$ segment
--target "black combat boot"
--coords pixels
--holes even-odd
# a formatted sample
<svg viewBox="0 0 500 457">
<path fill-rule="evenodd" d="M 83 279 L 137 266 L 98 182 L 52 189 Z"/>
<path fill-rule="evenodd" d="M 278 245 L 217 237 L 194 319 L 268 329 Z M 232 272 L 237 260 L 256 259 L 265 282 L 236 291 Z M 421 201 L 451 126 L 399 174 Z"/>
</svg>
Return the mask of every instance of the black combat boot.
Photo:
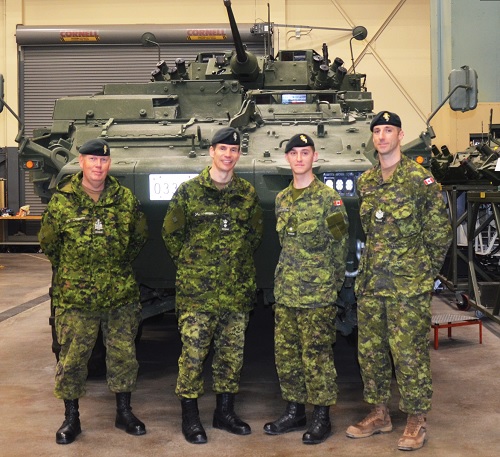
<svg viewBox="0 0 500 457">
<path fill-rule="evenodd" d="M 181 398 L 182 416 L 182 431 L 187 441 L 193 444 L 203 444 L 207 442 L 207 436 L 199 417 L 199 412 L 197 403 L 197 399 Z"/>
<path fill-rule="evenodd" d="M 125 431 L 129 434 L 138 436 L 146 434 L 145 424 L 141 421 L 132 413 L 132 409 L 130 405 L 131 396 L 131 392 L 122 392 L 116 393 L 117 415 L 116 413 L 115 427 L 116 427 Z"/>
<path fill-rule="evenodd" d="M 294 402 L 288 402 L 285 412 L 274 422 L 265 423 L 264 429 L 265 433 L 271 435 L 277 435 L 289 432 L 303 428 L 306 424 L 305 406 L 306 405 Z"/>
<path fill-rule="evenodd" d="M 81 433 L 81 426 L 79 418 L 79 402 L 77 398 L 73 400 L 64 400 L 65 408 L 65 419 L 61 426 L 56 433 L 56 444 L 68 444 L 72 443 L 75 439 L 77 435 Z"/>
<path fill-rule="evenodd" d="M 304 444 L 318 444 L 326 440 L 330 436 L 331 432 L 331 425 L 329 413 L 330 406 L 319 406 L 315 405 L 312 418 L 312 422 L 308 430 L 304 434 L 302 439 Z"/>
<path fill-rule="evenodd" d="M 213 418 L 213 427 L 224 430 L 237 435 L 247 435 L 251 433 L 251 429 L 249 425 L 241 420 L 236 414 L 234 410 L 234 404 L 235 394 L 231 393 L 216 394 L 216 407 Z"/>
</svg>

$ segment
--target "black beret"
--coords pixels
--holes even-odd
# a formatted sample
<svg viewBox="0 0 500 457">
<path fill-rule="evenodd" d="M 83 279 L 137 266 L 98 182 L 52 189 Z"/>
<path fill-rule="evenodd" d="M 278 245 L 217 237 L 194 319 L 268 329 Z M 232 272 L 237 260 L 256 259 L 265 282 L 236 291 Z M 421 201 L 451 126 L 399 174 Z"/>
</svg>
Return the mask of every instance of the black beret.
<svg viewBox="0 0 500 457">
<path fill-rule="evenodd" d="M 86 142 L 80 147 L 79 152 L 81 154 L 87 155 L 104 156 L 110 156 L 110 149 L 109 144 L 104 140 L 99 138 L 97 139 L 93 139 Z"/>
<path fill-rule="evenodd" d="M 219 144 L 236 145 L 240 146 L 240 136 L 239 132 L 235 129 L 231 127 L 226 127 L 217 131 L 214 135 L 211 142 L 212 146 Z"/>
<path fill-rule="evenodd" d="M 371 122 L 370 126 L 370 130 L 373 131 L 373 128 L 378 125 L 392 125 L 401 128 L 402 126 L 401 119 L 397 114 L 387 111 L 381 111 L 375 116 Z"/>
<path fill-rule="evenodd" d="M 292 149 L 295 147 L 304 147 L 311 146 L 314 150 L 315 148 L 314 143 L 311 137 L 306 134 L 297 134 L 291 137 L 291 138 L 286 145 L 285 149 L 285 153 L 287 153 Z"/>
</svg>

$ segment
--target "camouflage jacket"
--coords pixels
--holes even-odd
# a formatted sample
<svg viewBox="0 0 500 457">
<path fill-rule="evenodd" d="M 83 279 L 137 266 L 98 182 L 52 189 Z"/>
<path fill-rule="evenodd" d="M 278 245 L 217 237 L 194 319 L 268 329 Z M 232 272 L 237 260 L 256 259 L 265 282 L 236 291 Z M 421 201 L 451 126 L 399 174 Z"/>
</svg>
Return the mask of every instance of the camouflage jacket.
<svg viewBox="0 0 500 457">
<path fill-rule="evenodd" d="M 368 293 L 384 296 L 397 296 L 398 292 L 410 297 L 432 291 L 434 279 L 439 272 L 452 239 L 452 232 L 440 187 L 435 181 L 429 171 L 407 157 L 403 156 L 392 176 L 384 183 L 379 165 L 367 171 L 359 178 L 357 185 L 360 198 L 360 216 L 366 236 L 366 244 L 360 263 L 356 289 L 359 294 Z"/>
<path fill-rule="evenodd" d="M 276 227 L 282 248 L 275 274 L 275 285 L 274 292 L 277 304 L 289 307 L 300 308 L 312 308 L 328 306 L 334 303 L 345 278 L 348 230 L 348 222 L 346 210 L 338 193 L 316 178 L 294 202 L 292 197 L 293 183 L 277 195 L 275 208 L 277 223 Z"/>
<path fill-rule="evenodd" d="M 145 216 L 140 210 L 138 201 L 129 189 L 120 185 L 114 177 L 108 176 L 104 190 L 98 202 L 94 202 L 84 191 L 81 185 L 82 172 L 65 178 L 60 182 L 43 215 L 39 238 L 41 248 L 50 260 L 54 268 L 53 289 L 53 305 L 67 308 L 73 307 L 91 310 L 107 309 L 139 301 L 139 291 L 132 269 L 131 263 L 147 240 L 147 225 Z"/>
<path fill-rule="evenodd" d="M 180 185 L 170 203 L 163 223 L 162 234 L 167 250 L 177 267 L 176 286 L 176 306 L 178 310 L 193 310 L 207 312 L 213 312 L 219 310 L 244 311 L 252 309 L 256 288 L 253 254 L 261 240 L 263 231 L 263 218 L 256 191 L 250 183 L 234 175 L 230 184 L 224 190 L 218 190 L 212 182 L 209 173 L 210 167 L 206 167 L 200 175 Z"/>
</svg>

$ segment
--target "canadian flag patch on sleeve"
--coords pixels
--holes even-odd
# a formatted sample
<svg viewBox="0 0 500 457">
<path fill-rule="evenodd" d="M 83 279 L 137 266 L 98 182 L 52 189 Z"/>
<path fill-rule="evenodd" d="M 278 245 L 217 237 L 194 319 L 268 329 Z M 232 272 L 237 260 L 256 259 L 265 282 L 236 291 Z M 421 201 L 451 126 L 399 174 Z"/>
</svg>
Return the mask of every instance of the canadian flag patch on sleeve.
<svg viewBox="0 0 500 457">
<path fill-rule="evenodd" d="M 434 183 L 435 181 L 433 177 L 429 177 L 425 179 L 424 180 L 425 185 L 429 185 Z"/>
<path fill-rule="evenodd" d="M 343 203 L 342 200 L 334 200 L 334 206 L 342 206 Z"/>
</svg>

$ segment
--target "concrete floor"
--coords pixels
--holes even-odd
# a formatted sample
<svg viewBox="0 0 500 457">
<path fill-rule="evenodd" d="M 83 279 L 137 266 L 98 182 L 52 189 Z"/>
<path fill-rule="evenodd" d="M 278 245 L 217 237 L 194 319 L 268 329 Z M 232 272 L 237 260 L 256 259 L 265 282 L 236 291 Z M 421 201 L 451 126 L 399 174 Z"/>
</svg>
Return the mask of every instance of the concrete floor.
<svg viewBox="0 0 500 457">
<path fill-rule="evenodd" d="M 0 455 L 11 457 L 34 455 L 38 457 L 77 456 L 254 456 L 258 457 L 323 456 L 328 455 L 365 457 L 403 455 L 397 448 L 397 441 L 404 428 L 405 416 L 397 410 L 398 395 L 396 389 L 390 404 L 394 427 L 393 433 L 357 440 L 344 437 L 347 426 L 361 419 L 369 409 L 362 403 L 362 386 L 356 361 L 355 350 L 344 337 L 339 338 L 335 348 L 340 393 L 338 403 L 332 410 L 334 434 L 322 445 L 304 446 L 301 441 L 302 431 L 280 436 L 266 436 L 262 430 L 264 423 L 277 418 L 284 408 L 274 367 L 272 340 L 272 309 L 261 307 L 256 310 L 250 322 L 241 391 L 237 399 L 237 411 L 252 427 L 252 435 L 238 437 L 212 428 L 211 419 L 215 401 L 210 388 L 209 372 L 206 378 L 206 394 L 200 401 L 201 418 L 208 435 L 208 445 L 192 445 L 185 441 L 180 430 L 180 406 L 174 392 L 180 346 L 174 318 L 170 315 L 145 323 L 138 353 L 140 368 L 137 392 L 132 396 L 134 411 L 147 425 L 147 435 L 139 437 L 130 436 L 114 427 L 114 397 L 108 390 L 103 378 L 89 379 L 87 395 L 80 402 L 82 433 L 73 444 L 64 446 L 55 444 L 55 433 L 63 419 L 63 404 L 52 395 L 55 359 L 51 351 L 51 332 L 48 322 L 49 313 L 48 288 L 51 274 L 49 262 L 41 253 L 0 253 Z M 417 455 L 424 457 L 498 456 L 500 452 L 498 379 L 500 372 L 500 325 L 484 320 L 483 345 L 478 344 L 478 325 L 453 329 L 453 338 L 449 340 L 442 329 L 439 350 L 431 349 L 434 386 L 433 410 L 428 414 L 429 440 Z M 454 295 L 446 291 L 433 299 L 433 313 L 461 313 L 454 305 Z"/>
</svg>

